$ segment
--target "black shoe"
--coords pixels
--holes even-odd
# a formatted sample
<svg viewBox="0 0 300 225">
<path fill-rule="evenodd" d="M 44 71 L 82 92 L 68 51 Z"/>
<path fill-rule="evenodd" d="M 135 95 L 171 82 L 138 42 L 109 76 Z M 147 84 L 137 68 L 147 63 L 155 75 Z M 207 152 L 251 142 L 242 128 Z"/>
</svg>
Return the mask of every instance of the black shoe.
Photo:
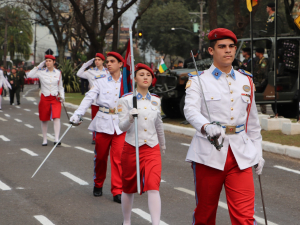
<svg viewBox="0 0 300 225">
<path fill-rule="evenodd" d="M 61 145 L 61 142 L 60 142 L 56 145 Z M 58 142 L 54 142 L 54 146 L 56 143 Z"/>
<path fill-rule="evenodd" d="M 43 146 L 47 146 L 47 143 L 43 144 L 41 145 Z"/>
<path fill-rule="evenodd" d="M 17 105 L 20 105 L 20 102 L 18 102 Z"/>
<path fill-rule="evenodd" d="M 95 141 L 93 139 L 91 143 L 91 144 L 95 145 Z"/>
<path fill-rule="evenodd" d="M 93 191 L 93 195 L 96 197 L 98 197 L 102 196 L 102 187 L 100 188 L 94 187 Z"/>
<path fill-rule="evenodd" d="M 113 201 L 121 204 L 121 194 L 117 195 L 116 194 L 113 198 Z"/>
</svg>

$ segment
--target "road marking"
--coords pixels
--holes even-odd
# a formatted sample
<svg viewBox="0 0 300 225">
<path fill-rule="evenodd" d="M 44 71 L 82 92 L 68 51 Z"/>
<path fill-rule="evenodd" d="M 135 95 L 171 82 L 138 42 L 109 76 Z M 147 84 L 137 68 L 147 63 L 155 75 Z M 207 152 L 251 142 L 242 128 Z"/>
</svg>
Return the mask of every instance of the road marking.
<svg viewBox="0 0 300 225">
<path fill-rule="evenodd" d="M 27 91 L 26 92 L 23 96 L 25 96 L 31 91 L 37 88 L 32 88 Z"/>
<path fill-rule="evenodd" d="M 75 182 L 81 185 L 87 185 L 89 184 L 85 181 L 67 172 L 62 172 L 60 173 L 69 178 Z"/>
<path fill-rule="evenodd" d="M 290 169 L 286 167 L 276 165 L 273 167 L 280 169 L 291 172 L 298 174 L 300 174 L 300 171 L 296 170 Z"/>
<path fill-rule="evenodd" d="M 7 185 L 1 181 L 0 182 L 0 189 L 5 191 L 6 190 L 11 190 L 11 188 Z"/>
<path fill-rule="evenodd" d="M 9 97 L 3 97 L 3 99 L 7 101 L 10 100 Z"/>
<path fill-rule="evenodd" d="M 17 187 L 16 189 L 21 190 L 25 189 L 22 187 Z"/>
<path fill-rule="evenodd" d="M 83 151 L 89 153 L 94 154 L 94 152 L 90 150 L 80 147 L 76 146 L 75 148 Z"/>
<path fill-rule="evenodd" d="M 32 111 L 29 109 L 23 109 L 26 111 Z"/>
<path fill-rule="evenodd" d="M 161 179 L 161 183 L 166 182 L 166 181 Z"/>
<path fill-rule="evenodd" d="M 181 143 L 181 145 L 186 146 L 188 146 L 189 148 L 190 144 L 185 143 Z"/>
<path fill-rule="evenodd" d="M 33 102 L 34 105 L 37 105 L 37 102 Z"/>
<path fill-rule="evenodd" d="M 138 208 L 134 208 L 133 210 L 132 208 L 132 212 L 136 213 L 138 215 L 144 219 L 150 222 L 151 222 L 151 215 Z M 168 224 L 162 221 L 161 220 L 159 224 L 162 225 L 168 225 Z"/>
<path fill-rule="evenodd" d="M 53 142 L 55 141 L 55 137 L 48 133 L 47 134 L 48 137 L 46 138 L 50 141 L 54 141 Z M 61 146 L 66 147 L 70 147 L 72 146 L 62 143 L 61 142 Z M 43 135 L 41 134 L 37 134 L 41 137 L 43 137 Z"/>
<path fill-rule="evenodd" d="M 20 150 L 32 156 L 37 156 L 39 155 L 30 150 L 26 148 L 21 148 Z"/>
<path fill-rule="evenodd" d="M 35 128 L 29 124 L 26 124 L 24 125 L 30 128 Z"/>
<path fill-rule="evenodd" d="M 64 123 L 62 124 L 68 127 L 71 125 L 67 123 Z M 75 128 L 75 126 L 72 126 L 72 128 Z"/>
<path fill-rule="evenodd" d="M 16 119 L 15 120 L 15 121 L 20 122 L 22 122 L 22 120 Z"/>
<path fill-rule="evenodd" d="M 22 108 L 19 106 L 14 106 L 17 108 Z"/>
<path fill-rule="evenodd" d="M 33 97 L 24 97 L 29 101 L 33 101 L 33 103 L 36 99 Z"/>
<path fill-rule="evenodd" d="M 85 119 L 91 121 L 91 119 L 87 117 L 83 117 L 83 119 Z"/>
<path fill-rule="evenodd" d="M 176 188 L 174 188 L 174 189 L 184 192 L 193 196 L 195 196 L 195 192 L 184 188 L 178 187 Z M 257 222 L 257 223 L 261 224 L 265 224 L 265 222 L 264 218 L 261 218 L 257 216 L 254 216 L 254 217 Z M 219 201 L 218 206 L 227 210 L 228 210 L 228 207 L 226 203 Z M 268 220 L 268 224 L 271 225 L 279 225 L 277 224 L 272 222 Z"/>
<path fill-rule="evenodd" d="M 1 117 L 0 116 L 0 120 L 4 121 L 8 121 L 7 120 Z"/>
<path fill-rule="evenodd" d="M 7 117 L 10 117 L 10 115 L 8 114 L 3 114 Z"/>
<path fill-rule="evenodd" d="M 39 113 L 34 113 L 34 114 L 39 116 Z"/>
<path fill-rule="evenodd" d="M 49 219 L 42 215 L 37 215 L 33 217 L 38 220 L 41 224 L 46 225 L 54 225 Z"/>
<path fill-rule="evenodd" d="M 0 135 L 0 138 L 4 141 L 9 141 L 11 140 L 7 138 L 3 135 Z"/>
<path fill-rule="evenodd" d="M 90 132 L 88 133 L 92 135 L 94 133 Z"/>
</svg>

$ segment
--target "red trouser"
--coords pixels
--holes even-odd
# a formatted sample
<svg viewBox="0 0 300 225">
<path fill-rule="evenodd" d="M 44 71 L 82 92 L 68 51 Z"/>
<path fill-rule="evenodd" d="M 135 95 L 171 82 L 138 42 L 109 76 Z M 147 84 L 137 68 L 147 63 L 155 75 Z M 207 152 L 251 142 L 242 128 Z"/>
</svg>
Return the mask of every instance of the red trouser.
<svg viewBox="0 0 300 225">
<path fill-rule="evenodd" d="M 93 120 L 99 110 L 99 106 L 95 105 L 91 105 L 91 119 Z M 96 136 L 96 132 L 94 130 L 93 135 L 93 140 L 95 141 Z"/>
<path fill-rule="evenodd" d="M 122 177 L 121 156 L 124 145 L 126 132 L 119 135 L 115 134 L 112 135 L 104 133 L 98 133 L 97 131 L 96 136 L 95 152 L 94 163 L 94 186 L 98 188 L 102 187 L 106 177 L 107 165 L 109 150 L 110 149 L 111 174 L 111 191 L 114 196 L 122 193 Z"/>
<path fill-rule="evenodd" d="M 255 225 L 257 224 L 254 218 L 253 218 L 255 210 L 255 195 L 252 169 L 251 167 L 244 170 L 240 170 L 235 159 L 230 147 L 229 147 L 226 161 L 224 171 L 221 171 L 204 165 L 193 162 L 192 164 L 194 175 L 196 194 L 195 196 L 197 205 L 193 215 L 193 225 L 216 225 L 216 215 L 220 193 L 222 189 L 223 183 L 225 188 L 228 208 L 230 216 L 231 222 L 234 225 Z"/>
</svg>

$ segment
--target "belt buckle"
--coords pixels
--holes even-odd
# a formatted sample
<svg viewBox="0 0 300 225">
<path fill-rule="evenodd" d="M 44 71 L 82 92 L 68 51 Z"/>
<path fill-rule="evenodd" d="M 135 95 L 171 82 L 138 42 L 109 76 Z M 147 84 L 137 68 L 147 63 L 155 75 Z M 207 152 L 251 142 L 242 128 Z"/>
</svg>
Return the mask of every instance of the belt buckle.
<svg viewBox="0 0 300 225">
<path fill-rule="evenodd" d="M 235 134 L 236 132 L 236 126 L 226 126 L 226 130 L 225 133 L 228 134 Z"/>
<path fill-rule="evenodd" d="M 109 109 L 109 113 L 111 114 L 115 114 L 115 108 L 111 109 Z"/>
</svg>

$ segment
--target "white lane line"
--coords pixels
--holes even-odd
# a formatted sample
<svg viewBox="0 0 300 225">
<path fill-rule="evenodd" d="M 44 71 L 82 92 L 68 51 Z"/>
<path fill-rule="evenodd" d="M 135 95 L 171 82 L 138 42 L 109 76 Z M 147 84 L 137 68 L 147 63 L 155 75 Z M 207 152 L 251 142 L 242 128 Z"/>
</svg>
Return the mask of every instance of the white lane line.
<svg viewBox="0 0 300 225">
<path fill-rule="evenodd" d="M 27 126 L 29 128 L 35 128 L 29 124 L 25 124 L 25 126 Z"/>
<path fill-rule="evenodd" d="M 33 102 L 34 105 L 37 105 L 37 102 Z"/>
<path fill-rule="evenodd" d="M 62 124 L 68 127 L 71 125 L 67 123 L 64 123 Z M 75 128 L 75 126 L 72 126 L 72 128 Z"/>
<path fill-rule="evenodd" d="M 46 138 L 50 141 L 53 141 L 54 143 L 55 139 L 54 136 L 50 135 L 52 134 L 47 133 L 48 138 Z M 61 146 L 66 147 L 70 147 L 72 146 L 62 143 L 61 142 Z M 38 134 L 38 136 L 43 137 L 43 135 L 42 134 Z"/>
<path fill-rule="evenodd" d="M 181 143 L 181 145 L 186 146 L 188 146 L 189 148 L 190 144 L 185 143 Z"/>
<path fill-rule="evenodd" d="M 32 156 L 37 156 L 39 155 L 30 150 L 26 148 L 21 148 L 20 150 Z"/>
<path fill-rule="evenodd" d="M 17 108 L 22 108 L 19 106 L 14 106 Z"/>
<path fill-rule="evenodd" d="M 37 215 L 33 217 L 38 220 L 41 224 L 46 225 L 54 225 L 49 219 L 42 215 Z"/>
<path fill-rule="evenodd" d="M 3 97 L 3 99 L 7 101 L 10 100 L 9 97 Z"/>
<path fill-rule="evenodd" d="M 136 213 L 138 215 L 144 219 L 150 222 L 151 222 L 151 218 L 150 214 L 149 214 L 138 208 L 134 208 L 133 210 L 132 208 L 132 212 Z M 162 221 L 161 220 L 159 224 L 162 225 L 168 225 L 168 224 Z"/>
<path fill-rule="evenodd" d="M 0 182 L 0 189 L 3 190 L 11 190 L 11 188 L 7 185 L 1 181 Z"/>
<path fill-rule="evenodd" d="M 88 133 L 92 135 L 94 133 L 90 132 Z"/>
<path fill-rule="evenodd" d="M 23 109 L 26 111 L 32 111 L 29 109 Z"/>
<path fill-rule="evenodd" d="M 27 91 L 26 92 L 24 95 L 25 96 L 31 91 L 37 88 L 32 88 Z M 33 98 L 33 97 L 32 96 L 32 98 Z"/>
<path fill-rule="evenodd" d="M 62 174 L 75 182 L 81 185 L 87 185 L 89 184 L 85 181 L 67 172 L 61 172 L 61 174 Z"/>
<path fill-rule="evenodd" d="M 17 187 L 16 189 L 21 190 L 25 189 L 22 187 Z"/>
<path fill-rule="evenodd" d="M 3 121 L 7 121 L 7 120 L 1 117 L 0 116 L 0 120 Z"/>
<path fill-rule="evenodd" d="M 174 188 L 174 189 L 184 192 L 193 196 L 195 196 L 195 192 L 184 188 L 178 187 L 176 188 Z M 261 224 L 265 224 L 265 222 L 264 218 L 258 217 L 259 216 L 254 216 L 254 217 L 257 222 L 257 223 Z M 228 210 L 228 207 L 226 203 L 219 201 L 218 206 L 227 210 Z M 272 222 L 268 220 L 268 224 L 271 225 L 279 225 L 277 224 Z"/>
<path fill-rule="evenodd" d="M 24 97 L 29 101 L 33 101 L 33 103 L 36 99 L 33 97 Z"/>
<path fill-rule="evenodd" d="M 91 119 L 87 117 L 83 117 L 83 119 L 91 121 Z"/>
<path fill-rule="evenodd" d="M 68 114 L 73 115 L 73 113 L 71 112 L 67 112 Z"/>
<path fill-rule="evenodd" d="M 10 117 L 10 115 L 8 114 L 3 114 L 7 117 Z"/>
<path fill-rule="evenodd" d="M 161 183 L 166 182 L 166 181 L 161 179 Z"/>
<path fill-rule="evenodd" d="M 89 153 L 94 154 L 94 152 L 90 150 L 80 147 L 76 146 L 75 148 L 83 151 Z"/>
<path fill-rule="evenodd" d="M 0 135 L 0 138 L 4 141 L 9 141 L 11 140 L 7 138 L 3 135 Z"/>
<path fill-rule="evenodd" d="M 39 116 L 39 113 L 34 113 L 34 114 Z"/>
<path fill-rule="evenodd" d="M 273 167 L 280 169 L 291 172 L 298 174 L 300 174 L 300 171 L 292 169 L 290 169 L 286 167 L 276 165 Z"/>
<path fill-rule="evenodd" d="M 22 122 L 22 120 L 16 119 L 15 120 L 15 121 L 20 122 Z"/>
</svg>

